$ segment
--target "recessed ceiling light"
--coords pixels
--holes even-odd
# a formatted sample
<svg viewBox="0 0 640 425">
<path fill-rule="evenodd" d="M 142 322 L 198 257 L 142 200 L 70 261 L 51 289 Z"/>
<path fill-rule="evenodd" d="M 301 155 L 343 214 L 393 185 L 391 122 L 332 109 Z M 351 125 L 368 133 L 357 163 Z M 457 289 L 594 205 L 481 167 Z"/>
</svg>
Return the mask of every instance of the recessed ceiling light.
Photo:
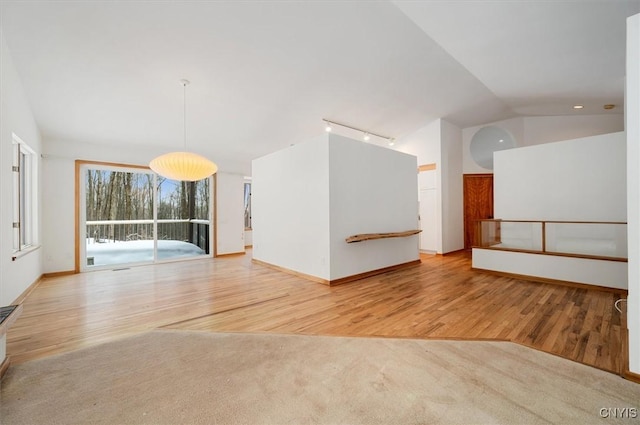
<svg viewBox="0 0 640 425">
<path fill-rule="evenodd" d="M 574 104 L 573 109 L 582 109 L 585 107 L 582 105 L 575 105 Z"/>
</svg>

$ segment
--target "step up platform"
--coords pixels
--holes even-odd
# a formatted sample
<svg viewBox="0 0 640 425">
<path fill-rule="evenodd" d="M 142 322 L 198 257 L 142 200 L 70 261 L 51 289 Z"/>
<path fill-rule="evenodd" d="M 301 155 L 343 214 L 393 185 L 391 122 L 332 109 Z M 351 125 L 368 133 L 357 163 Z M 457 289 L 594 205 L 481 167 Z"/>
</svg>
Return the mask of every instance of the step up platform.
<svg viewBox="0 0 640 425">
<path fill-rule="evenodd" d="M 3 344 L 0 347 L 0 380 L 6 372 L 9 366 L 9 358 L 5 356 L 6 348 L 6 334 L 8 329 L 15 321 L 22 312 L 22 305 L 12 305 L 8 306 L 0 307 L 0 344 Z"/>
</svg>

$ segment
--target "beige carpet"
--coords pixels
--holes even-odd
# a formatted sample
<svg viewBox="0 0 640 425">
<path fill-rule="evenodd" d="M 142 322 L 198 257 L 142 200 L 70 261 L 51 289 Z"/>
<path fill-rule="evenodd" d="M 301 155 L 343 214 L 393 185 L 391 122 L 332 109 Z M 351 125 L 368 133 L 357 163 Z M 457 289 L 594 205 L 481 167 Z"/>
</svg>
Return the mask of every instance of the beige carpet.
<svg viewBox="0 0 640 425">
<path fill-rule="evenodd" d="M 1 384 L 0 424 L 398 424 L 424 424 L 555 423 L 559 424 L 638 423 L 640 419 L 612 418 L 615 408 L 640 409 L 640 386 L 614 375 L 507 342 L 428 341 L 401 339 L 354 338 L 253 334 L 221 334 L 198 332 L 156 331 L 102 345 L 11 367 Z M 609 418 L 601 418 L 601 408 L 611 408 Z"/>
</svg>

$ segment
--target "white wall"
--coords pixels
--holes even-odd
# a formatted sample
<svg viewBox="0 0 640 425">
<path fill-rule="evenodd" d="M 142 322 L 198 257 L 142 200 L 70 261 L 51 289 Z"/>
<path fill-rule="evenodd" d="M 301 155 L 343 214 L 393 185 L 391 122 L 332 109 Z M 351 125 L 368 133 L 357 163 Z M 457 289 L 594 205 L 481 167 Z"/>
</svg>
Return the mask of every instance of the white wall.
<svg viewBox="0 0 640 425">
<path fill-rule="evenodd" d="M 442 233 L 440 230 L 441 216 L 441 212 L 437 207 L 439 188 L 436 183 L 437 175 L 437 169 L 420 171 L 418 175 L 419 207 L 420 228 L 422 231 L 420 234 L 420 250 L 429 253 L 437 253 L 438 248 L 442 246 Z"/>
<path fill-rule="evenodd" d="M 395 150 L 413 155 L 418 158 L 418 165 L 435 163 L 439 169 L 441 167 L 441 120 L 439 119 L 428 124 L 414 132 L 401 138 L 397 141 Z"/>
<path fill-rule="evenodd" d="M 0 28 L 0 178 L 0 306 L 11 305 L 32 284 L 38 280 L 42 273 L 42 249 L 37 249 L 13 261 L 11 259 L 13 252 L 13 175 L 12 171 L 13 133 L 33 149 L 38 159 L 38 168 L 40 169 L 41 138 L 23 89 L 20 79 L 15 69 L 12 58 L 3 34 Z M 0 364 L 6 358 L 6 335 L 0 335 Z M 37 228 L 41 229 L 42 197 L 38 196 Z M 35 235 L 35 243 L 41 243 L 41 230 Z M 42 180 L 40 171 L 37 186 L 40 194 Z"/>
<path fill-rule="evenodd" d="M 520 220 L 611 221 L 626 221 L 626 144 L 624 132 L 584 138 L 496 152 L 494 156 L 494 214 L 496 218 Z"/>
<path fill-rule="evenodd" d="M 417 200 L 416 157 L 333 134 L 326 134 L 313 140 L 296 145 L 252 161 L 253 258 L 328 281 L 419 259 L 417 236 L 346 244 L 345 238 L 354 234 L 403 231 L 417 228 Z"/>
<path fill-rule="evenodd" d="M 244 244 L 245 248 L 247 247 L 251 247 L 253 243 L 253 234 L 252 229 L 245 229 L 244 234 Z M 246 177 L 245 175 L 244 180 L 244 184 L 248 183 L 250 184 L 252 182 L 251 177 Z M 244 210 L 243 212 L 243 217 L 244 215 Z M 244 194 L 244 190 L 243 188 L 243 192 Z"/>
<path fill-rule="evenodd" d="M 627 268 L 624 262 L 567 257 L 485 249 L 474 248 L 472 255 L 472 268 L 496 271 L 521 275 L 532 276 L 563 281 L 581 283 L 621 289 L 627 289 Z"/>
<path fill-rule="evenodd" d="M 252 216 L 253 238 L 253 258 L 271 264 L 326 280 L 330 280 L 329 219 L 329 150 L 326 135 L 320 138 L 294 145 L 282 150 L 257 159 L 252 162 Z"/>
<path fill-rule="evenodd" d="M 74 217 L 75 213 L 74 208 L 75 203 L 74 186 L 74 160 L 53 157 L 45 155 L 42 162 L 43 166 L 43 203 L 47 205 L 46 212 L 43 216 L 43 271 L 47 273 L 74 270 L 74 246 L 75 240 Z"/>
<path fill-rule="evenodd" d="M 432 181 L 434 186 L 435 198 L 435 202 L 429 199 L 429 205 L 434 208 L 432 211 L 424 210 L 420 214 L 428 217 L 428 219 L 423 221 L 422 225 L 436 225 L 433 231 L 435 234 L 434 246 L 428 248 L 438 253 L 442 253 L 443 241 L 442 216 L 442 171 L 441 120 L 439 119 L 428 124 L 414 132 L 399 139 L 394 150 L 416 156 L 418 165 L 432 164 L 436 164 L 436 169 L 433 171 L 434 175 Z M 429 196 L 434 196 L 430 192 Z"/>
<path fill-rule="evenodd" d="M 524 120 L 524 135 L 523 146 L 528 146 L 592 136 L 619 132 L 624 130 L 624 116 L 621 112 L 616 114 L 588 115 L 562 116 L 526 117 Z"/>
<path fill-rule="evenodd" d="M 625 222 L 627 218 L 626 203 L 626 142 L 624 133 L 614 133 L 502 151 L 494 153 L 494 209 L 496 218 L 508 220 L 608 221 Z M 473 267 L 482 269 L 618 288 L 627 289 L 627 268 L 624 263 L 611 261 L 579 259 L 565 257 L 473 249 Z"/>
<path fill-rule="evenodd" d="M 628 300 L 627 319 L 629 334 L 629 368 L 632 373 L 640 374 L 640 170 L 640 49 L 640 14 L 627 18 L 626 103 L 627 157 L 627 181 L 628 249 L 629 254 L 628 269 L 629 276 L 628 285 Z"/>
<path fill-rule="evenodd" d="M 463 201 L 463 183 L 462 179 L 463 163 L 463 148 L 462 144 L 463 134 L 459 128 L 444 120 L 438 119 L 415 132 L 400 139 L 396 150 L 417 156 L 418 165 L 436 163 L 436 193 L 437 237 L 436 252 L 441 253 L 451 252 L 464 248 Z"/>
<path fill-rule="evenodd" d="M 330 192 L 328 208 L 330 212 L 330 276 L 332 280 L 386 267 L 418 260 L 418 236 L 367 241 L 347 244 L 344 239 L 354 234 L 397 232 L 418 229 L 418 194 L 416 174 L 417 160 L 415 156 L 332 134 L 328 136 L 329 148 L 329 168 Z"/>
<path fill-rule="evenodd" d="M 542 116 L 520 117 L 476 126 L 463 129 L 463 170 L 464 174 L 484 173 L 493 172 L 477 165 L 472 158 L 470 152 L 470 143 L 472 138 L 480 128 L 491 125 L 499 127 L 509 132 L 514 138 L 517 147 L 523 147 L 610 133 L 624 131 L 624 115 L 619 113 L 608 113 L 610 114 L 588 115 Z"/>
<path fill-rule="evenodd" d="M 217 231 L 217 249 L 216 254 L 218 255 L 245 252 L 244 229 L 244 176 L 237 174 L 231 174 L 219 172 L 216 176 L 216 191 Z"/>
<path fill-rule="evenodd" d="M 88 143 L 77 143 L 62 141 L 45 140 L 43 144 L 44 155 L 43 162 L 43 196 L 46 207 L 46 212 L 43 216 L 43 258 L 44 272 L 48 273 L 74 270 L 75 229 L 75 159 L 119 163 L 133 165 L 148 164 L 156 152 L 129 147 L 120 149 Z"/>
<path fill-rule="evenodd" d="M 441 141 L 442 165 L 441 170 L 442 214 L 442 253 L 446 253 L 464 249 L 463 200 L 462 147 L 462 133 L 459 128 L 441 119 Z"/>
<path fill-rule="evenodd" d="M 147 165 L 150 160 L 165 151 L 130 146 L 119 149 L 96 144 L 46 140 L 43 144 L 44 156 L 43 161 L 43 201 L 46 208 L 43 218 L 42 251 L 44 272 L 48 273 L 74 270 L 75 216 L 75 159 L 135 165 Z M 244 230 L 243 215 L 243 207 L 240 208 L 240 222 L 231 221 L 217 229 L 227 235 L 242 235 Z M 217 184 L 217 190 L 235 196 L 236 189 L 242 198 L 242 187 L 226 191 L 225 185 L 235 183 L 234 178 L 228 181 L 223 178 L 223 182 Z M 216 201 L 228 205 L 234 203 L 219 197 Z M 226 242 L 226 246 L 234 247 Z M 239 251 L 245 250 L 243 245 Z"/>
<path fill-rule="evenodd" d="M 12 223 L 13 219 L 13 176 L 12 169 L 13 133 L 34 150 L 38 160 L 38 166 L 41 171 L 41 138 L 25 94 L 3 34 L 0 29 L 0 109 L 0 186 L 0 306 L 10 304 L 42 275 L 42 249 L 37 249 L 11 262 L 13 243 Z M 39 196 L 38 226 L 41 235 L 36 235 L 37 242 L 42 243 L 41 231 L 42 231 L 41 211 L 47 207 Z M 0 343 L 0 363 L 4 357 L 4 343 Z M 37 185 L 40 190 L 42 186 L 42 172 L 39 172 L 40 178 Z"/>
</svg>

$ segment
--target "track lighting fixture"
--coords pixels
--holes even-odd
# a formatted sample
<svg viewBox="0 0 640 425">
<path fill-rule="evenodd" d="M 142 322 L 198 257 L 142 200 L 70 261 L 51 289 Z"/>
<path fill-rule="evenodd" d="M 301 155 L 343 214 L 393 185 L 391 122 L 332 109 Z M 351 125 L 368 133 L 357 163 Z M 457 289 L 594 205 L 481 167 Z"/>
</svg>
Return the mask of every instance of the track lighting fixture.
<svg viewBox="0 0 640 425">
<path fill-rule="evenodd" d="M 371 138 L 371 136 L 375 136 L 379 138 L 387 140 L 389 146 L 395 146 L 395 139 L 391 137 L 386 136 L 374 133 L 351 126 L 346 124 L 338 123 L 335 121 L 330 121 L 326 119 L 322 119 L 325 123 L 325 131 L 330 132 L 332 131 L 332 126 L 336 125 L 337 126 L 343 127 L 363 133 L 363 140 L 368 142 Z"/>
</svg>

